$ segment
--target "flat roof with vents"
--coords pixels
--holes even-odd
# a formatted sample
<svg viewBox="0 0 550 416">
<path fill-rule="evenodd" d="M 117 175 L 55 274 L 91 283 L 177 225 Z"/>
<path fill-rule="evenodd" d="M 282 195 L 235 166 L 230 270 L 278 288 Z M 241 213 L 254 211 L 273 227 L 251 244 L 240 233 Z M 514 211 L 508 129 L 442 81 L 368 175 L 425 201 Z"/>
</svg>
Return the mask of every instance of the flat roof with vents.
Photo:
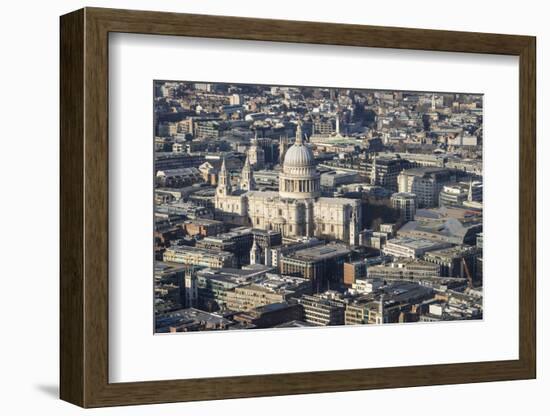
<svg viewBox="0 0 550 416">
<path fill-rule="evenodd" d="M 346 245 L 340 244 L 327 244 L 329 245 L 324 245 L 312 247 L 296 251 L 292 257 L 308 260 L 316 260 L 341 256 L 351 253 Z"/>
</svg>

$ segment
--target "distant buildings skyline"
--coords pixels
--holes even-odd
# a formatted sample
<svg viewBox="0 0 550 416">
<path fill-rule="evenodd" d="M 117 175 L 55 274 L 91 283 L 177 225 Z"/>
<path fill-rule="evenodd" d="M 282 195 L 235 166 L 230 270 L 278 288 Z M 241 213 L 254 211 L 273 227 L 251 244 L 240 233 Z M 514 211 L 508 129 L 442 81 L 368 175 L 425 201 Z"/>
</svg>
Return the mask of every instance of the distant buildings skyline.
<svg viewBox="0 0 550 416">
<path fill-rule="evenodd" d="M 154 102 L 155 184 L 155 331 L 166 332 L 395 323 L 483 318 L 482 230 L 483 218 L 483 97 L 479 94 L 442 93 L 276 86 L 198 82 L 156 81 Z"/>
</svg>

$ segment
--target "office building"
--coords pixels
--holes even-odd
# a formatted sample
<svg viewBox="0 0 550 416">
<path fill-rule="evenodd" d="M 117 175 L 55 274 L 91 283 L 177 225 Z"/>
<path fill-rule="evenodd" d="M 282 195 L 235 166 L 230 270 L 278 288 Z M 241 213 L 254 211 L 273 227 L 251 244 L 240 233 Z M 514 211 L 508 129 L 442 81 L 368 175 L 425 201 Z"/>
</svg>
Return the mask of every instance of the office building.
<svg viewBox="0 0 550 416">
<path fill-rule="evenodd" d="M 415 216 L 417 205 L 417 198 L 415 194 L 408 192 L 402 192 L 398 193 L 394 193 L 391 197 L 391 201 L 392 207 L 400 212 L 400 217 L 403 222 L 413 221 Z"/>
<path fill-rule="evenodd" d="M 440 242 L 424 239 L 418 239 L 402 237 L 398 237 L 387 241 L 386 244 L 382 250 L 384 254 L 391 255 L 395 257 L 412 258 L 417 258 L 423 256 L 426 252 L 448 247 L 452 245 L 450 243 Z"/>
<path fill-rule="evenodd" d="M 344 264 L 350 256 L 351 252 L 344 244 L 327 244 L 304 249 L 283 256 L 280 262 L 281 274 L 299 276 L 311 280 L 314 290 L 322 290 L 331 286 L 336 287 L 343 285 L 343 276 Z"/>
<path fill-rule="evenodd" d="M 260 328 L 271 328 L 292 321 L 299 321 L 303 319 L 303 309 L 301 304 L 282 302 L 262 306 L 245 312 L 241 312 L 233 316 L 235 322 L 243 324 L 247 327 Z"/>
<path fill-rule="evenodd" d="M 299 299 L 299 303 L 303 306 L 304 316 L 304 321 L 319 326 L 343 325 L 345 321 L 345 312 L 346 304 L 333 292 L 326 292 L 326 293 L 315 295 L 304 295 Z"/>
<path fill-rule="evenodd" d="M 404 192 L 416 194 L 418 207 L 436 207 L 439 203 L 439 194 L 444 185 L 456 182 L 461 177 L 466 175 L 466 173 L 445 168 L 429 167 L 420 167 L 416 168 L 404 170 L 398 175 L 398 193 Z"/>
<path fill-rule="evenodd" d="M 193 308 L 187 308 L 166 313 L 156 316 L 155 323 L 155 332 L 159 333 L 178 332 L 206 331 L 209 330 L 224 330 L 234 324 L 232 321 L 224 318 L 220 315 Z"/>
<path fill-rule="evenodd" d="M 173 152 L 166 152 L 162 153 L 156 153 L 154 165 L 155 169 L 155 175 L 159 170 L 162 171 L 174 169 L 179 169 L 193 167 L 199 168 L 198 167 L 205 162 L 205 156 L 200 154 L 175 153 Z"/>
<path fill-rule="evenodd" d="M 226 296 L 226 306 L 230 309 L 240 311 L 245 311 L 270 304 L 284 302 L 290 299 L 299 297 L 303 294 L 311 294 L 311 280 L 289 276 L 284 276 L 269 274 L 264 278 L 257 280 L 250 284 L 244 285 L 236 288 Z"/>
<path fill-rule="evenodd" d="M 365 165 L 365 169 L 369 173 L 370 183 L 373 185 L 378 185 L 396 193 L 398 190 L 398 179 L 399 175 L 403 170 L 411 168 L 413 165 L 408 160 L 397 157 L 386 157 L 374 156 L 373 158 L 368 160 Z"/>
<path fill-rule="evenodd" d="M 481 250 L 474 246 L 454 246 L 448 248 L 432 251 L 425 253 L 423 259 L 427 262 L 436 264 L 440 267 L 442 276 L 453 277 L 468 278 L 468 274 L 473 280 L 476 276 L 477 268 L 477 259 Z"/>
<path fill-rule="evenodd" d="M 369 267 L 367 275 L 369 279 L 396 280 L 419 280 L 425 278 L 441 277 L 441 267 L 437 264 L 417 259 L 400 259 L 400 260 L 385 264 L 373 266 Z"/>
<path fill-rule="evenodd" d="M 213 236 L 209 236 L 197 242 L 197 247 L 206 248 L 212 250 L 217 250 L 232 253 L 234 254 L 235 260 L 237 266 L 245 265 L 250 263 L 250 252 L 254 239 L 251 228 L 243 227 L 239 227 L 231 230 L 231 231 Z"/>
<path fill-rule="evenodd" d="M 367 269 L 366 262 L 362 260 L 358 260 L 360 261 L 345 262 L 343 268 L 343 283 L 345 287 L 351 288 L 357 279 L 364 279 L 367 275 Z"/>
<path fill-rule="evenodd" d="M 222 251 L 186 246 L 174 246 L 166 249 L 163 255 L 163 260 L 166 262 L 171 262 L 197 266 L 218 268 L 227 267 L 232 267 L 235 263 L 235 257 L 233 253 Z"/>
</svg>

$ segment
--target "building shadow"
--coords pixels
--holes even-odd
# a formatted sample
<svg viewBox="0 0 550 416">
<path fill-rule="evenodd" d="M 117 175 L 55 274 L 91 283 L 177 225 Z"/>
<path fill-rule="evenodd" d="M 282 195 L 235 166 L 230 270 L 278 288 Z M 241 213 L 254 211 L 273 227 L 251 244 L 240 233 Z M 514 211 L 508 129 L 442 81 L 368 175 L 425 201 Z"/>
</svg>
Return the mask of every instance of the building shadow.
<svg viewBox="0 0 550 416">
<path fill-rule="evenodd" d="M 59 398 L 59 386 L 57 385 L 40 384 L 35 386 L 36 390 L 46 395 L 56 399 Z"/>
</svg>

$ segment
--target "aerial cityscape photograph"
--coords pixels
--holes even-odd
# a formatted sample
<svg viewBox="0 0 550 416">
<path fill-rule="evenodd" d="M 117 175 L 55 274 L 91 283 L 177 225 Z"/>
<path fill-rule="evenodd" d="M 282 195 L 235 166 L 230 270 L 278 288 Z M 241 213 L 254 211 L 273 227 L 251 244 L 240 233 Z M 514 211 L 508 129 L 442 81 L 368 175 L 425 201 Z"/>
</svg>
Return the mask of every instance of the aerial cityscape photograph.
<svg viewBox="0 0 550 416">
<path fill-rule="evenodd" d="M 224 83 L 218 82 L 158 80 L 153 82 L 154 156 L 154 271 L 154 333 L 174 333 L 196 331 L 294 328 L 352 325 L 423 323 L 483 319 L 483 94 L 453 92 L 403 91 Z"/>
</svg>

